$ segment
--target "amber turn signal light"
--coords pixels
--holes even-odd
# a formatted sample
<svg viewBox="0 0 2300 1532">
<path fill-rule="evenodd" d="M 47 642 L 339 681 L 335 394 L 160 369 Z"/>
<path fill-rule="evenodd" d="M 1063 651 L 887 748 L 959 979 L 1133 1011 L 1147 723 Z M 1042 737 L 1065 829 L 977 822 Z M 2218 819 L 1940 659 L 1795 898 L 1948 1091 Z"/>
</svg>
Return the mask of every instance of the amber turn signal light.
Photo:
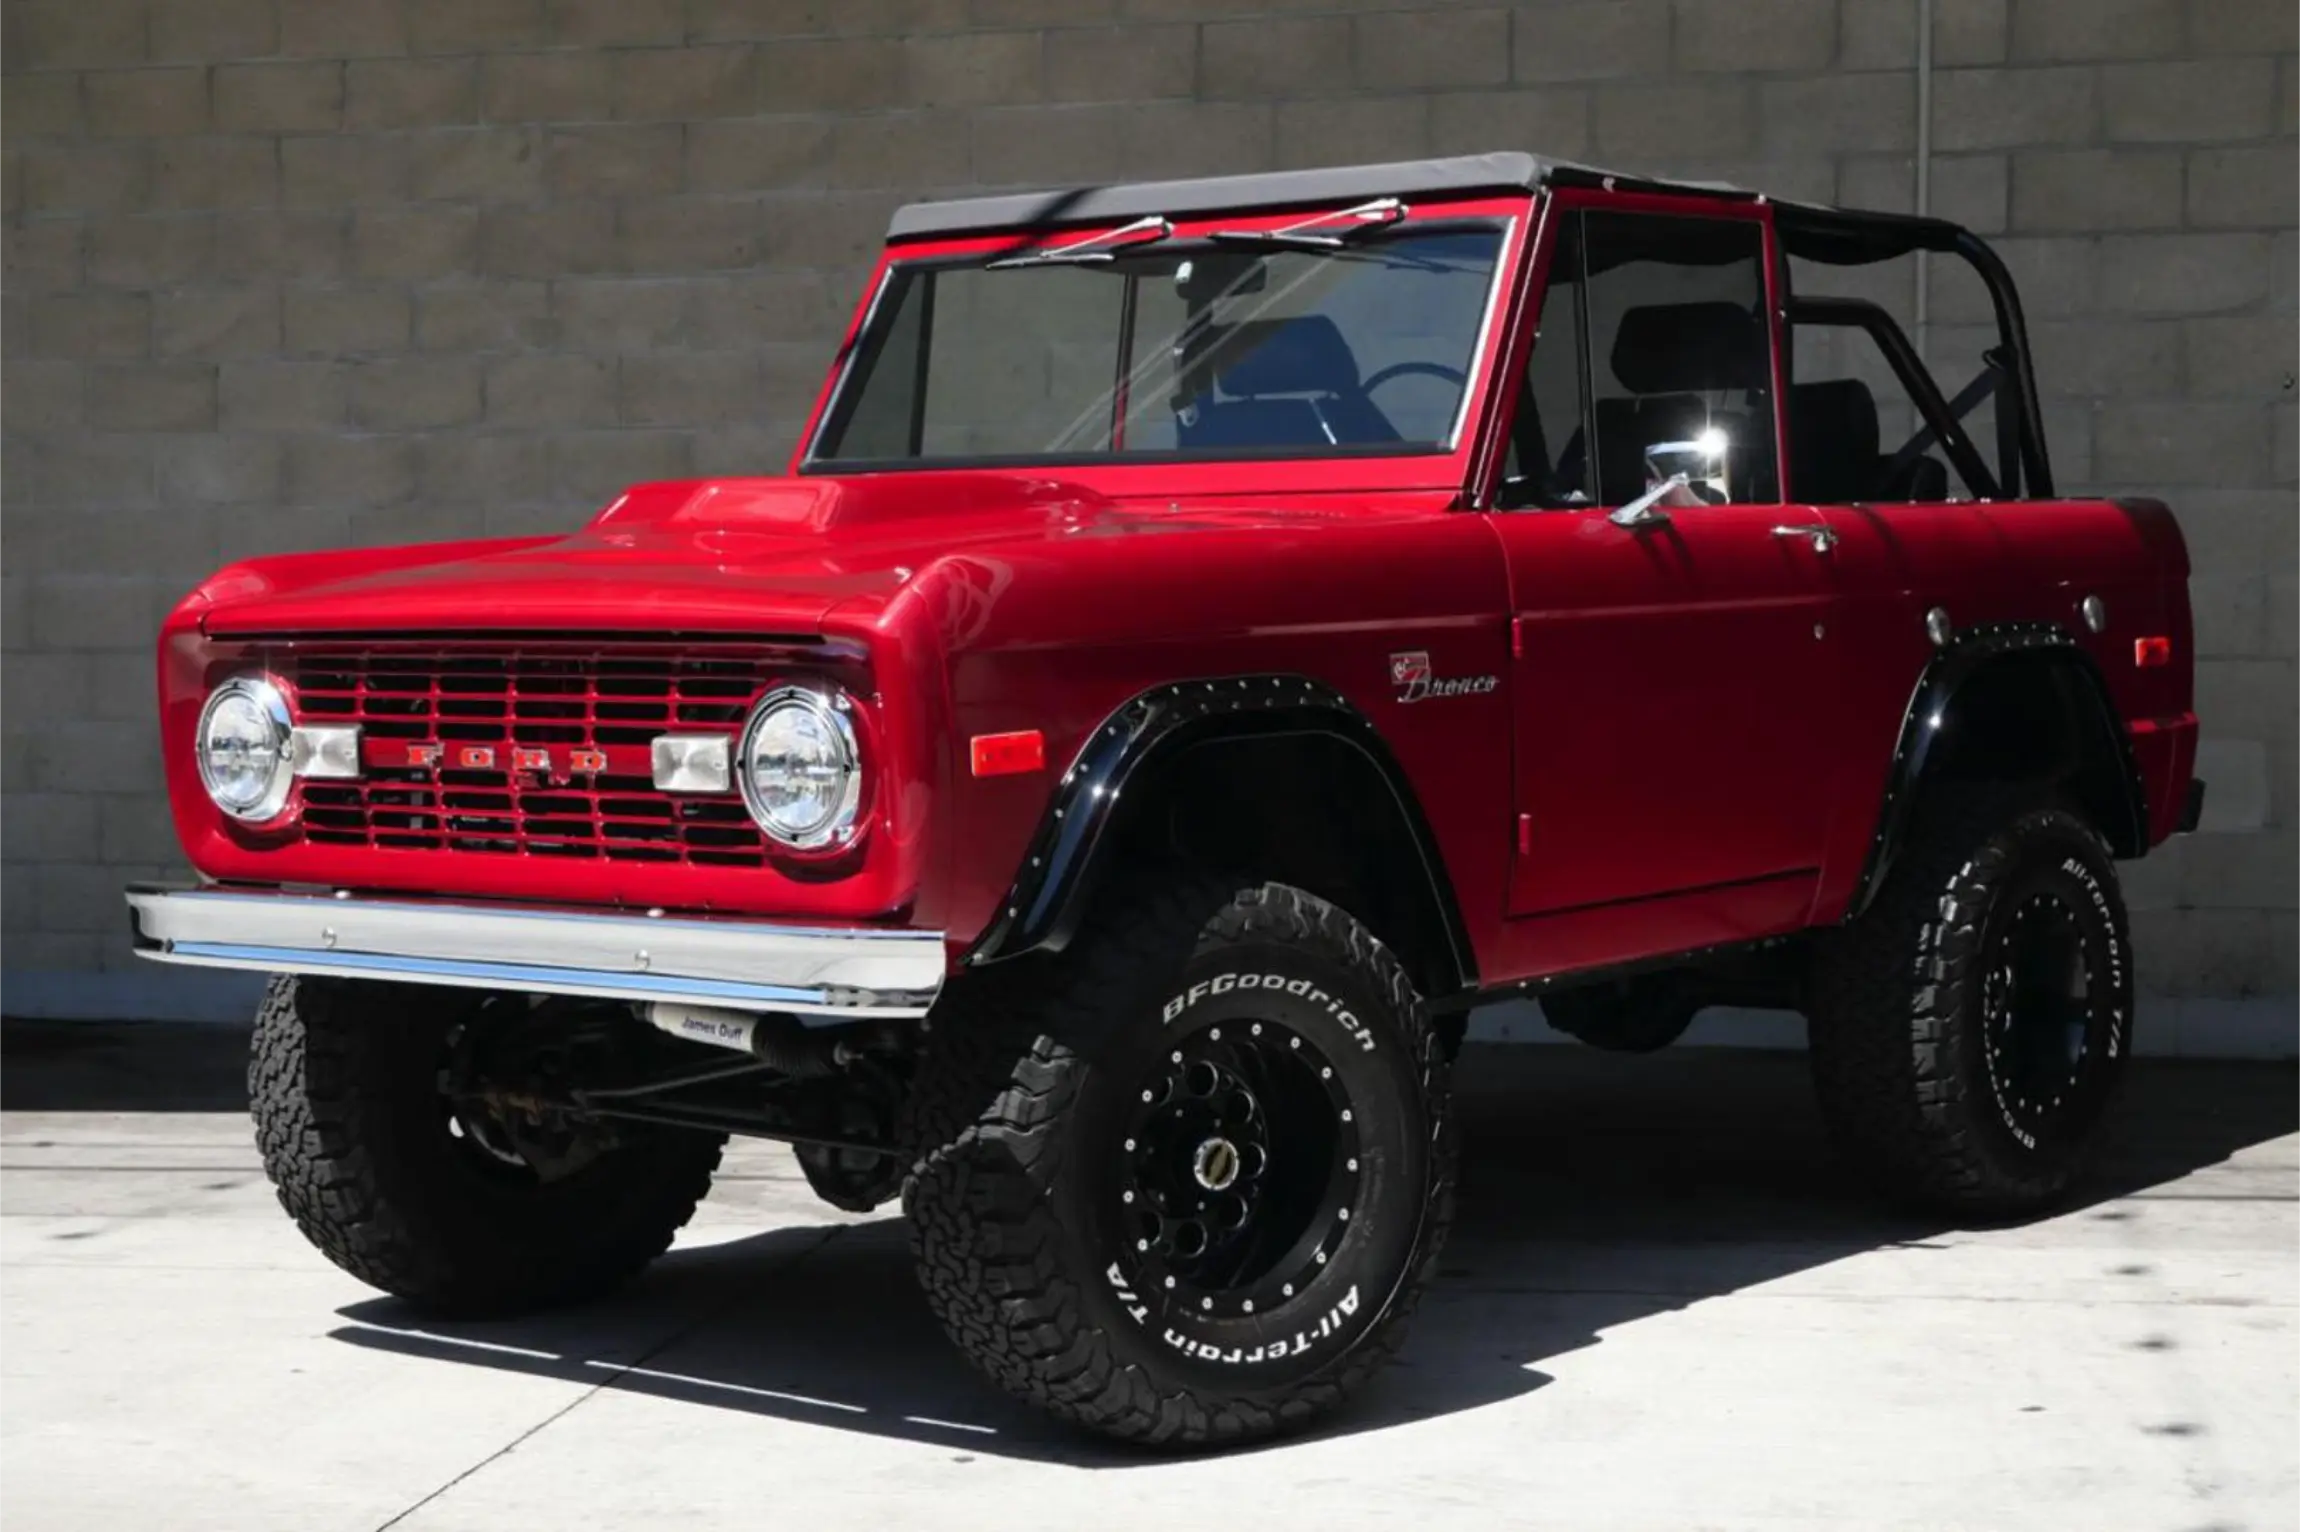
<svg viewBox="0 0 2300 1532">
<path fill-rule="evenodd" d="M 974 736 L 971 743 L 972 774 L 977 778 L 1042 770 L 1045 762 L 1043 735 L 1038 729 L 1014 732 Z"/>
<path fill-rule="evenodd" d="M 2153 668 L 2169 664 L 2171 659 L 2171 643 L 2168 636 L 2138 637 L 2134 644 L 2135 663 L 2137 668 Z"/>
</svg>

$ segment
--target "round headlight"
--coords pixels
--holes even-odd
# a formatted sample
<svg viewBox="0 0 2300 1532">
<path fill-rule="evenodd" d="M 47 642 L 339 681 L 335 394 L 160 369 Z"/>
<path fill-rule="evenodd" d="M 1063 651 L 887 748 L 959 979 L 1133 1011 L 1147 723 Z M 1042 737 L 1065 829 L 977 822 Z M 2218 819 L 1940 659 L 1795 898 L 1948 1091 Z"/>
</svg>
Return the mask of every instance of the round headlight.
<svg viewBox="0 0 2300 1532">
<path fill-rule="evenodd" d="M 197 725 L 195 747 L 202 782 L 211 799 L 226 813 L 242 821 L 261 822 L 276 818 L 286 802 L 292 779 L 289 711 L 281 690 L 267 678 L 237 677 L 220 685 L 205 703 Z"/>
<path fill-rule="evenodd" d="M 813 849 L 844 841 L 852 834 L 862 789 L 856 737 L 841 698 L 796 686 L 773 689 L 756 706 L 740 739 L 738 767 L 740 786 L 748 811 L 767 836 L 795 849 Z"/>
</svg>

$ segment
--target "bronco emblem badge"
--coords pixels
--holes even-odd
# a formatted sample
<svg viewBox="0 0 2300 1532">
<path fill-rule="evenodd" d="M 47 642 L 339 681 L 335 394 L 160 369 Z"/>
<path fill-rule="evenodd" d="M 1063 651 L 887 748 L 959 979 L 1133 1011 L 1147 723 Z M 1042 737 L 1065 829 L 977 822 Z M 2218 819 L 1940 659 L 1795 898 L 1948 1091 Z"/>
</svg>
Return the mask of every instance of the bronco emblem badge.
<svg viewBox="0 0 2300 1532">
<path fill-rule="evenodd" d="M 1390 657 L 1390 675 L 1392 684 L 1398 689 L 1398 702 L 1408 704 L 1430 699 L 1480 695 L 1494 692 L 1498 687 L 1498 677 L 1492 674 L 1448 679 L 1435 677 L 1428 651 L 1394 652 Z"/>
</svg>

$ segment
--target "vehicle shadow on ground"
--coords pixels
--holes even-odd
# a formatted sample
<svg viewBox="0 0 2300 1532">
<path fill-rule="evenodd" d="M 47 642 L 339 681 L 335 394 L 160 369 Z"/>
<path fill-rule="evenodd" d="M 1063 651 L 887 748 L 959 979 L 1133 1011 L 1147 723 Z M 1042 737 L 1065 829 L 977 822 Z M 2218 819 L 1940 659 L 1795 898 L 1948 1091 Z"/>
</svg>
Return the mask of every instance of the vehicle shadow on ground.
<svg viewBox="0 0 2300 1532">
<path fill-rule="evenodd" d="M 1953 1231 L 1943 1223 L 1881 1209 L 1830 1157 L 1796 1055 L 1689 1051 L 1654 1059 L 1615 1059 L 1563 1048 L 1473 1049 L 1457 1075 L 1467 1151 L 1460 1216 L 1439 1280 L 1425 1301 L 1400 1360 L 1355 1404 L 1317 1432 L 1322 1439 L 1434 1419 L 1526 1395 L 1553 1383 L 1544 1363 L 1594 1344 L 1621 1325 L 1884 1247 L 1922 1247 Z M 672 1253 L 626 1294 L 582 1309 L 488 1325 L 426 1323 L 392 1299 L 347 1306 L 337 1340 L 399 1355 L 559 1378 L 692 1404 L 917 1441 L 949 1449 L 1097 1467 L 1133 1467 L 1155 1460 L 1078 1433 L 1007 1400 L 957 1358 L 912 1284 L 904 1225 L 886 1219 L 788 1228 Z M 2292 1067 L 2141 1062 L 2109 1151 L 2068 1217 L 2126 1218 L 2128 1210 L 2102 1207 L 2300 1129 Z"/>
<path fill-rule="evenodd" d="M 0 1021 L 0 1111 L 244 1112 L 249 1028 L 245 1025 L 47 1020 L 8 1017 Z"/>
</svg>

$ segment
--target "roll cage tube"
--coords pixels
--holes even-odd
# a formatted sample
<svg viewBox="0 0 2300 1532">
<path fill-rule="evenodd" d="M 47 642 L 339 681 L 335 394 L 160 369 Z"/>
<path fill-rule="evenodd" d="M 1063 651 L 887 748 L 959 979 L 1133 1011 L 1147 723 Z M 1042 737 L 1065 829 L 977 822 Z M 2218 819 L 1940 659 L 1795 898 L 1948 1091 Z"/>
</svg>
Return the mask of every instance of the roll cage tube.
<svg viewBox="0 0 2300 1532">
<path fill-rule="evenodd" d="M 2001 341 L 2008 352 L 2016 394 L 2015 404 L 2021 424 L 2019 451 L 2030 498 L 2051 499 L 2055 493 L 2022 306 L 2011 274 L 1992 246 L 1960 227 L 1953 248 L 1981 275 L 1994 305 Z M 2007 492 L 2017 495 L 2020 491 L 2016 483 Z"/>
<path fill-rule="evenodd" d="M 1483 508 L 1496 503 L 1511 422 L 1522 417 L 1523 371 L 1559 244 L 1547 227 L 1557 215 L 1606 209 L 1687 217 L 1757 216 L 1770 222 L 1774 232 L 1773 292 L 1788 294 L 1790 258 L 1843 266 L 1867 265 L 1924 251 L 1958 257 L 1972 267 L 1990 294 L 1999 336 L 1985 372 L 1953 402 L 1946 400 L 1901 331 L 1881 309 L 1855 300 L 1787 297 L 1779 303 L 1778 321 L 1859 325 L 1875 338 L 1925 417 L 1925 432 L 1902 450 L 1922 452 L 1936 441 L 1948 451 L 1969 488 L 1979 497 L 2051 499 L 2055 494 L 2022 305 L 2008 267 L 1987 243 L 1958 225 L 1927 217 L 1854 211 L 1768 200 L 1730 188 L 1662 187 L 1650 192 L 1607 185 L 1602 193 L 1562 178 L 1542 196 L 1535 238 L 1527 243 L 1515 317 L 1495 364 L 1514 385 L 1488 391 L 1486 425 L 1465 486 L 1465 503 Z M 1957 420 L 1990 392 L 1998 394 L 1997 464 L 1993 472 Z M 1784 434 L 1794 430 L 1783 400 L 1777 420 Z"/>
<path fill-rule="evenodd" d="M 1964 227 L 1931 217 L 1853 211 L 1779 201 L 1773 205 L 1773 221 L 1782 255 L 1834 265 L 1865 265 L 1922 251 L 1957 256 L 1974 269 L 1990 295 L 2004 358 L 2006 397 L 2000 401 L 2000 491 L 2004 496 L 2051 499 L 2055 494 L 2023 308 L 2010 272 L 1993 247 Z"/>
<path fill-rule="evenodd" d="M 2004 491 L 1957 418 L 1959 411 L 1948 402 L 1899 327 L 1886 311 L 1870 300 L 1838 297 L 1792 297 L 1785 312 L 1789 325 L 1858 327 L 1874 339 L 1926 422 L 1926 430 L 1911 442 L 1920 448 L 1931 439 L 1942 443 L 1975 498 L 1998 499 Z M 1959 404 L 1978 403 L 1970 391 L 1959 396 Z"/>
</svg>

